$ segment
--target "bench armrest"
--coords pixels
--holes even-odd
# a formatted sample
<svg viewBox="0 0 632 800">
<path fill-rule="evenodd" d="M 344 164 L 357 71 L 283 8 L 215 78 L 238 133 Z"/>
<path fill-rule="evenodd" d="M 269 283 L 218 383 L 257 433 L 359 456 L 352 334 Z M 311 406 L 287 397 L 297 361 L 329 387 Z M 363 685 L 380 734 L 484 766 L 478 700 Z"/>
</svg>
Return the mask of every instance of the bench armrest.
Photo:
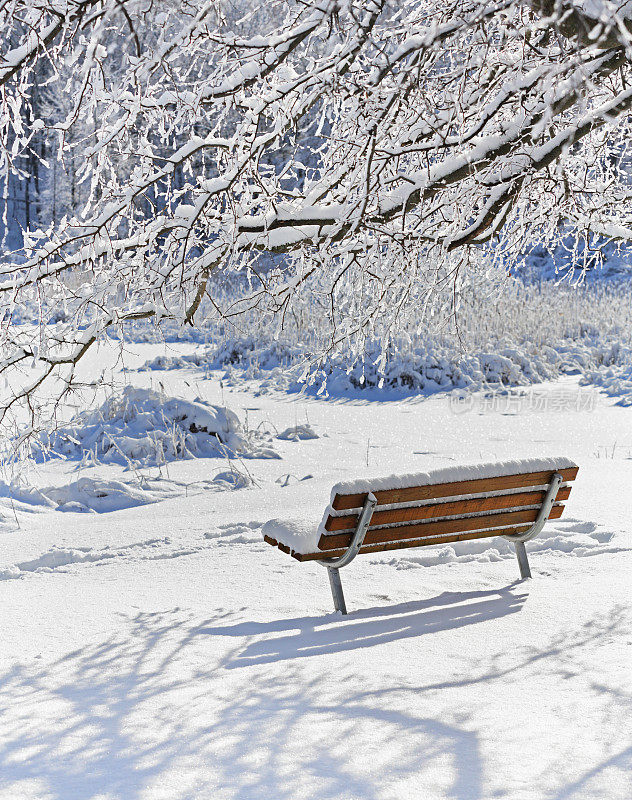
<svg viewBox="0 0 632 800">
<path fill-rule="evenodd" d="M 511 541 L 524 543 L 534 538 L 539 534 L 547 521 L 560 487 L 563 482 L 563 478 L 561 474 L 556 472 L 553 476 L 548 488 L 547 493 L 543 501 L 536 519 L 532 527 L 527 531 L 523 533 L 506 535 L 504 538 Z"/>
<path fill-rule="evenodd" d="M 319 562 L 328 567 L 336 569 L 348 565 L 357 555 L 363 543 L 370 524 L 374 509 L 377 504 L 377 499 L 373 493 L 369 492 L 366 499 L 355 531 L 351 542 L 345 553 L 337 559 L 325 559 Z"/>
</svg>

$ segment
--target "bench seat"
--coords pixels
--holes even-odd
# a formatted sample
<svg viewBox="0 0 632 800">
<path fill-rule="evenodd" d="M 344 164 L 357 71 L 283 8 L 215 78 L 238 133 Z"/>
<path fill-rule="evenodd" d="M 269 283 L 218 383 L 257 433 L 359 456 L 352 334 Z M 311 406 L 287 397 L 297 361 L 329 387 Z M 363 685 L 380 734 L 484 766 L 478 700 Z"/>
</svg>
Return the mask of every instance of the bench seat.
<svg viewBox="0 0 632 800">
<path fill-rule="evenodd" d="M 329 503 L 319 524 L 301 517 L 271 520 L 262 527 L 265 541 L 300 561 L 318 561 L 328 567 L 331 579 L 339 583 L 338 569 L 351 561 L 356 555 L 499 536 L 505 536 L 515 542 L 522 577 L 530 577 L 524 542 L 538 534 L 546 520 L 560 518 L 578 470 L 577 464 L 564 457 L 556 457 L 450 467 L 429 472 L 343 482 L 333 486 Z"/>
</svg>

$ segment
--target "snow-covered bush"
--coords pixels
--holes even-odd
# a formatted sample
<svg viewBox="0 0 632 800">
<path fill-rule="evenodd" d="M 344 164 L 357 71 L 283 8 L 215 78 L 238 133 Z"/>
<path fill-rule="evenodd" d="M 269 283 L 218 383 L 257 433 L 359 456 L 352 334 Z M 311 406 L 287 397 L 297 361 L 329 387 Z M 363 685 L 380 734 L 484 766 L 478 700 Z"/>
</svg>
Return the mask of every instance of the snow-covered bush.
<svg viewBox="0 0 632 800">
<path fill-rule="evenodd" d="M 322 299 L 316 290 L 305 298 L 299 313 L 280 328 L 252 315 L 247 336 L 230 329 L 226 322 L 208 321 L 205 329 L 207 345 L 191 355 L 158 357 L 146 362 L 145 369 L 201 368 L 206 375 L 213 372 L 231 386 L 254 381 L 262 392 L 273 390 L 339 395 L 369 390 L 378 392 L 425 393 L 455 389 L 470 390 L 527 385 L 569 374 L 589 375 L 600 367 L 632 364 L 632 286 L 623 282 L 606 282 L 574 287 L 547 282 L 526 285 L 512 278 L 496 284 L 490 280 L 479 280 L 464 294 L 452 324 L 446 324 L 446 316 L 433 320 L 404 317 L 395 332 L 385 323 L 374 323 L 363 338 L 332 340 L 332 329 L 322 313 Z M 221 303 L 227 308 L 239 298 L 238 284 L 224 287 Z M 165 323 L 165 338 L 169 336 L 170 323 Z M 191 341 L 199 341 L 199 330 Z"/>
<path fill-rule="evenodd" d="M 338 395 L 368 391 L 430 394 L 454 389 L 469 390 L 529 385 L 567 374 L 589 374 L 603 364 L 611 364 L 629 357 L 629 349 L 619 348 L 610 340 L 581 338 L 556 342 L 554 346 L 538 345 L 531 341 L 515 342 L 495 340 L 496 351 L 485 350 L 466 353 L 454 342 L 445 337 L 429 337 L 424 341 L 395 341 L 384 347 L 379 340 L 367 341 L 365 352 L 358 356 L 346 348 L 314 361 L 310 349 L 292 346 L 292 357 L 276 362 L 268 346 L 262 343 L 258 349 L 252 350 L 237 338 L 229 347 L 224 343 L 216 350 L 208 349 L 202 362 L 205 371 L 220 370 L 222 379 L 228 385 L 239 385 L 254 381 L 261 393 L 273 390 Z M 221 353 L 239 354 L 239 359 L 222 363 Z"/>
<path fill-rule="evenodd" d="M 100 408 L 79 413 L 67 425 L 39 434 L 32 444 L 33 454 L 37 460 L 53 457 L 60 457 L 129 466 L 156 466 L 172 460 L 204 456 L 237 456 L 248 458 L 278 458 L 263 434 L 244 431 L 236 414 L 228 409 L 210 404 L 199 398 L 193 401 L 167 396 L 153 390 L 128 386 L 122 392 L 111 395 Z"/>
<path fill-rule="evenodd" d="M 609 396 L 619 398 L 616 404 L 622 406 L 632 406 L 632 358 L 629 363 L 623 365 L 613 366 L 605 366 L 598 370 L 588 371 L 581 381 L 584 385 L 591 384 L 600 387 Z"/>
<path fill-rule="evenodd" d="M 152 359 L 147 360 L 144 365 L 140 368 L 140 371 L 145 371 L 166 370 L 186 368 L 192 366 L 199 366 L 201 362 L 200 357 L 190 356 L 169 356 L 159 355 Z"/>
</svg>

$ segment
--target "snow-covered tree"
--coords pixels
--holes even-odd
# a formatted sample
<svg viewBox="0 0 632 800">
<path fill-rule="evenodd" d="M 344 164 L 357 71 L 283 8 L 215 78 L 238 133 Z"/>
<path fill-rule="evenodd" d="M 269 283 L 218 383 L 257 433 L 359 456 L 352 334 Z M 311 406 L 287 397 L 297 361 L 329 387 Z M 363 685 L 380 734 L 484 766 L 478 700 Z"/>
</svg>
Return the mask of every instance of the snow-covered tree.
<svg viewBox="0 0 632 800">
<path fill-rule="evenodd" d="M 470 0 L 274 0 L 263 5 L 125 0 L 8 0 L 0 8 L 3 50 L 0 60 L 0 166 L 6 178 L 37 157 L 33 136 L 44 129 L 59 142 L 58 158 L 71 163 L 84 200 L 72 218 L 26 233 L 24 249 L 0 265 L 0 295 L 3 308 L 1 371 L 15 376 L 21 367 L 36 366 L 36 377 L 13 387 L 0 413 L 27 397 L 58 370 L 70 380 L 73 366 L 107 327 L 132 319 L 175 317 L 193 325 L 216 275 L 241 267 L 252 270 L 252 304 L 283 311 L 314 274 L 330 288 L 333 305 L 343 276 L 354 275 L 358 291 L 369 297 L 367 318 L 398 306 L 429 263 L 453 273 L 494 237 L 494 254 L 511 258 L 535 241 L 554 242 L 566 230 L 618 240 L 632 237 L 632 201 L 627 171 L 632 95 L 632 4 L 600 0 L 496 1 Z M 67 324 L 25 329 L 14 310 L 34 296 L 70 308 Z M 64 97 L 65 115 L 46 116 L 32 98 L 42 91 Z M 274 282 L 258 266 L 261 254 L 283 254 Z"/>
</svg>

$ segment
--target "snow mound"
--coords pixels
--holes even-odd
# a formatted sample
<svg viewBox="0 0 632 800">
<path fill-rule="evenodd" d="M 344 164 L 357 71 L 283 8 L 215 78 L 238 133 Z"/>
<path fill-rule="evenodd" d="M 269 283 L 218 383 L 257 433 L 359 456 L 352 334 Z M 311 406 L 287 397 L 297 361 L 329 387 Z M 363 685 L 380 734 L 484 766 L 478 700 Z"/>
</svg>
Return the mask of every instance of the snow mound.
<svg viewBox="0 0 632 800">
<path fill-rule="evenodd" d="M 311 440 L 320 438 L 314 430 L 309 424 L 302 424 L 289 427 L 277 435 L 277 439 L 292 441 Z"/>
<path fill-rule="evenodd" d="M 33 510 L 40 506 L 42 511 L 46 508 L 55 508 L 55 503 L 49 498 L 38 488 L 31 486 L 22 486 L 15 483 L 7 483 L 0 480 L 0 505 L 12 508 Z"/>
<path fill-rule="evenodd" d="M 160 498 L 153 493 L 119 481 L 82 477 L 76 481 L 61 487 L 50 487 L 41 491 L 48 498 L 55 503 L 58 511 L 73 512 L 93 512 L 104 513 L 147 504 L 154 502 Z"/>
<path fill-rule="evenodd" d="M 600 387 L 608 396 L 618 398 L 616 405 L 625 406 L 625 407 L 632 406 L 632 364 L 624 364 L 615 366 L 603 367 L 598 370 L 590 372 L 581 380 L 582 385 L 591 384 Z"/>
<path fill-rule="evenodd" d="M 146 361 L 137 371 L 148 371 L 169 370 L 187 368 L 193 366 L 198 367 L 205 364 L 205 360 L 204 355 L 196 353 L 191 355 L 177 356 L 172 356 L 160 355 Z"/>
<path fill-rule="evenodd" d="M 176 488 L 166 481 L 153 480 L 144 485 L 137 481 L 127 482 L 100 478 L 82 477 L 66 485 L 37 488 L 30 486 L 21 486 L 0 482 L 0 508 L 13 512 L 13 519 L 17 512 L 23 513 L 50 510 L 80 513 L 106 513 L 156 502 L 179 493 Z M 3 521 L 11 523 L 12 516 L 9 512 Z"/>
<path fill-rule="evenodd" d="M 68 424 L 53 431 L 41 433 L 32 445 L 33 456 L 40 461 L 49 458 L 85 459 L 97 463 L 114 463 L 129 467 L 146 466 L 158 466 L 172 460 L 199 457 L 222 456 L 249 458 L 280 458 L 268 442 L 269 437 L 261 433 L 244 431 L 236 414 L 227 408 L 213 405 L 199 398 L 191 401 L 176 397 L 169 397 L 154 390 L 127 386 L 121 393 L 113 394 L 96 410 L 87 410 L 75 416 Z"/>
<path fill-rule="evenodd" d="M 204 492 L 216 492 L 248 488 L 254 484 L 250 476 L 235 469 L 220 471 L 213 479 L 186 483 L 160 477 L 143 477 L 129 481 L 84 477 L 65 485 L 44 487 L 22 486 L 0 481 L 0 531 L 14 529 L 24 515 L 49 511 L 80 513 L 107 513 Z"/>
<path fill-rule="evenodd" d="M 246 488 L 252 485 L 253 481 L 247 474 L 232 470 L 227 470 L 219 473 L 214 477 L 213 482 L 223 488 L 230 489 L 237 489 Z"/>
</svg>

